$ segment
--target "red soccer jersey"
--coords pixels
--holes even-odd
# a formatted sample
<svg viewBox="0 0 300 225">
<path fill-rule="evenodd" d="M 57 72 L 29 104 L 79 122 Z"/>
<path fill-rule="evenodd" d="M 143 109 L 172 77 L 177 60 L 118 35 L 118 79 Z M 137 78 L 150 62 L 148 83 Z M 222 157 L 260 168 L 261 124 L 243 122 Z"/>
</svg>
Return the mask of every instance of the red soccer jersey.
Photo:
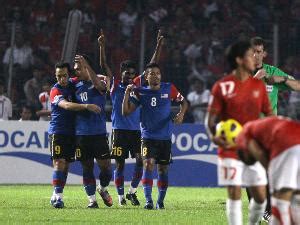
<svg viewBox="0 0 300 225">
<path fill-rule="evenodd" d="M 300 144 L 300 123 L 286 118 L 273 116 L 253 121 L 246 123 L 242 131 L 237 138 L 238 149 L 239 148 L 247 152 L 247 147 L 249 140 L 253 139 L 257 141 L 267 153 L 269 160 L 271 160 L 292 146 Z"/>
<path fill-rule="evenodd" d="M 261 80 L 255 79 L 251 77 L 244 81 L 239 80 L 236 76 L 232 75 L 228 75 L 216 82 L 212 89 L 211 98 L 209 103 L 208 110 L 210 113 L 219 115 L 221 120 L 234 119 L 241 123 L 242 125 L 249 121 L 255 120 L 259 118 L 261 113 L 263 113 L 266 115 L 271 115 L 272 111 L 269 100 L 266 90 L 265 85 Z M 220 157 L 233 158 L 238 158 L 235 149 L 225 149 L 219 148 L 218 153 Z"/>
</svg>

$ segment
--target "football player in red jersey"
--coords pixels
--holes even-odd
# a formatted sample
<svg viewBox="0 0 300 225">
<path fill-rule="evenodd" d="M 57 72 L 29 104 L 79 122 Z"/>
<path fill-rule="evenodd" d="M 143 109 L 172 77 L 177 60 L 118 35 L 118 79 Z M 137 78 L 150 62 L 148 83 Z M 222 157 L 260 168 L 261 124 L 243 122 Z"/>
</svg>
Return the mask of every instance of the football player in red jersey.
<svg viewBox="0 0 300 225">
<path fill-rule="evenodd" d="M 215 136 L 215 128 L 217 123 L 222 120 L 234 119 L 242 124 L 259 118 L 261 113 L 268 115 L 272 115 L 272 111 L 264 83 L 261 80 L 253 79 L 252 74 L 255 69 L 255 56 L 253 50 L 249 41 L 239 41 L 232 45 L 228 48 L 226 54 L 228 62 L 232 70 L 230 74 L 217 81 L 214 85 L 211 92 L 211 98 L 209 104 L 205 123 L 207 131 L 212 141 L 219 146 L 218 153 L 218 179 L 219 185 L 226 186 L 228 190 L 228 198 L 226 204 L 226 212 L 229 225 L 238 225 L 242 224 L 241 187 L 242 186 L 250 187 L 251 193 L 253 197 L 250 202 L 249 211 L 249 224 L 254 224 L 258 222 L 263 215 L 266 204 L 265 200 L 267 179 L 265 171 L 261 164 L 257 162 L 255 165 L 249 166 L 245 165 L 238 157 L 235 148 L 231 148 L 222 138 Z"/>
<path fill-rule="evenodd" d="M 300 224 L 300 140 L 300 123 L 289 119 L 290 118 L 278 117 L 273 116 L 246 123 L 242 131 L 236 138 L 237 147 L 239 150 L 239 157 L 247 164 L 252 164 L 259 160 L 263 166 L 268 170 L 270 192 L 272 195 L 271 206 L 272 204 L 272 214 L 270 224 L 282 224 L 286 225 L 295 224 Z"/>
</svg>

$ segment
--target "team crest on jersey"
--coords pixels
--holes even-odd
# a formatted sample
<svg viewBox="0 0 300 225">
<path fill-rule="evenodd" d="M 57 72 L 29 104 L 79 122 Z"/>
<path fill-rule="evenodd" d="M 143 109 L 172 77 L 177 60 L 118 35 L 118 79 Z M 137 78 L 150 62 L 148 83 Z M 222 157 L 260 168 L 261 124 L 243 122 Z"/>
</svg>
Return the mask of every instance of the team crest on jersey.
<svg viewBox="0 0 300 225">
<path fill-rule="evenodd" d="M 165 94 L 161 94 L 161 98 L 168 98 L 168 94 L 166 92 Z"/>
<path fill-rule="evenodd" d="M 57 104 L 60 99 L 62 96 L 63 95 L 56 95 L 54 98 L 52 103 Z"/>
<path fill-rule="evenodd" d="M 273 85 L 266 85 L 266 88 L 267 92 L 272 92 L 273 90 Z"/>
<path fill-rule="evenodd" d="M 75 87 L 79 87 L 83 85 L 83 82 L 82 81 L 78 82 L 75 86 Z"/>
<path fill-rule="evenodd" d="M 89 90 L 94 88 L 94 85 L 90 85 L 92 86 L 88 87 Z"/>
<path fill-rule="evenodd" d="M 253 97 L 256 98 L 258 98 L 260 94 L 260 91 L 259 90 L 255 90 L 251 93 L 253 93 Z"/>
</svg>

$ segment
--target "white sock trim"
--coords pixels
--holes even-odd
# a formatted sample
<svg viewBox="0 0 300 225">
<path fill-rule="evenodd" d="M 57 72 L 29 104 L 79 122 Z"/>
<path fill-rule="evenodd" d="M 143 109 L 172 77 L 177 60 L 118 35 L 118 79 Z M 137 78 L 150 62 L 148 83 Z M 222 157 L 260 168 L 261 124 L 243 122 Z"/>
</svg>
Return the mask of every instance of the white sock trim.
<svg viewBox="0 0 300 225">
<path fill-rule="evenodd" d="M 132 193 L 136 193 L 137 189 L 138 188 L 132 188 L 134 187 L 130 186 L 129 191 L 129 193 L 134 194 Z"/>
<path fill-rule="evenodd" d="M 93 195 L 88 196 L 88 200 L 91 202 L 96 202 L 96 195 L 95 194 Z"/>
</svg>

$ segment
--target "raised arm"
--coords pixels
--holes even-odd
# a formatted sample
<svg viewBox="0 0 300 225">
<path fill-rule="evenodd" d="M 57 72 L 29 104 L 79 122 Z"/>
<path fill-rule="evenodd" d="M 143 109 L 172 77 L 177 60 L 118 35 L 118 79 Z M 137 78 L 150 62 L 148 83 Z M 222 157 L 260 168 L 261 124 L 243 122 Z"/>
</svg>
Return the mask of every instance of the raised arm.
<svg viewBox="0 0 300 225">
<path fill-rule="evenodd" d="M 102 69 L 103 68 L 104 70 L 106 75 L 111 79 L 113 75 L 111 70 L 107 63 L 105 49 L 105 37 L 102 29 L 101 28 L 100 34 L 98 38 L 99 50 L 99 63 Z"/>
<path fill-rule="evenodd" d="M 80 64 L 80 68 L 81 66 L 86 73 L 87 73 L 95 88 L 101 93 L 106 92 L 107 88 L 107 84 L 104 80 L 99 78 L 95 72 L 90 66 L 88 62 L 86 61 L 84 57 L 80 55 L 76 55 L 75 58 L 75 62 Z"/>
<path fill-rule="evenodd" d="M 123 99 L 122 108 L 122 115 L 126 116 L 130 114 L 131 113 L 137 109 L 135 108 L 137 108 L 135 104 L 129 101 L 130 93 L 131 93 L 133 89 L 133 85 L 128 85 L 126 89 L 125 94 Z"/>
<path fill-rule="evenodd" d="M 155 50 L 151 59 L 150 63 L 158 63 L 160 57 L 163 44 L 164 40 L 164 38 L 161 34 L 161 30 L 159 30 L 157 36 L 157 42 Z"/>
</svg>

